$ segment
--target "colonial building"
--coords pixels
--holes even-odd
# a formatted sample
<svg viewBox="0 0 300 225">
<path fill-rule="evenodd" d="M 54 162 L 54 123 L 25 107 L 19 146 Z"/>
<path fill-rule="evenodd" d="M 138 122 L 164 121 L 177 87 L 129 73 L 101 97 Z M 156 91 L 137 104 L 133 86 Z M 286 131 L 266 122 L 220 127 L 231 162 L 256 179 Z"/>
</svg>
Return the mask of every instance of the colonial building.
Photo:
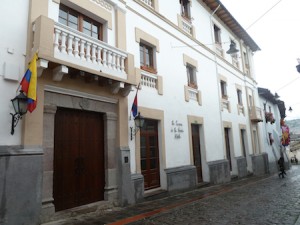
<svg viewBox="0 0 300 225">
<path fill-rule="evenodd" d="M 1 127 L 0 146 L 0 180 L 1 212 L 0 221 L 9 224 L 34 224 L 52 219 L 61 211 L 90 204 L 134 204 L 155 191 L 169 191 L 192 188 L 203 182 L 216 183 L 228 182 L 233 178 L 266 172 L 268 158 L 263 149 L 265 132 L 259 124 L 264 120 L 257 89 L 256 77 L 252 57 L 259 47 L 219 0 L 106 0 L 20 0 L 12 2 L 6 0 L 5 18 L 16 13 L 21 16 L 7 23 L 1 49 L 1 75 L 0 83 L 2 96 L 1 123 L 7 125 Z M 10 101 L 14 97 L 27 66 L 36 52 L 38 54 L 37 69 L 37 108 L 31 113 L 24 115 L 15 129 L 14 135 L 10 134 L 12 107 Z M 146 123 L 141 127 L 136 126 L 131 110 L 133 102 L 137 95 L 138 111 Z"/>
</svg>

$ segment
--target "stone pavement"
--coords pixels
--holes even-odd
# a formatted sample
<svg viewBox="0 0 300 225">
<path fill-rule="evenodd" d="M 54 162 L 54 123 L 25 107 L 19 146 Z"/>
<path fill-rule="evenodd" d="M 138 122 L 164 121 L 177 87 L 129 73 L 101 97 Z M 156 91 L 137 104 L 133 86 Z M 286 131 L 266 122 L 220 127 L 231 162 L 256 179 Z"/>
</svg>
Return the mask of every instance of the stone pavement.
<svg viewBox="0 0 300 225">
<path fill-rule="evenodd" d="M 170 196 L 160 196 L 155 200 L 151 199 L 135 205 L 123 208 L 113 208 L 107 211 L 99 213 L 92 213 L 50 223 L 44 225 L 98 225 L 106 224 L 117 225 L 125 224 L 136 225 L 202 225 L 231 225 L 235 224 L 250 225 L 300 225 L 300 166 L 294 164 L 285 178 L 280 179 L 277 174 L 269 176 L 255 177 L 251 177 L 220 185 L 210 186 L 199 188 L 191 191 L 180 193 Z"/>
</svg>

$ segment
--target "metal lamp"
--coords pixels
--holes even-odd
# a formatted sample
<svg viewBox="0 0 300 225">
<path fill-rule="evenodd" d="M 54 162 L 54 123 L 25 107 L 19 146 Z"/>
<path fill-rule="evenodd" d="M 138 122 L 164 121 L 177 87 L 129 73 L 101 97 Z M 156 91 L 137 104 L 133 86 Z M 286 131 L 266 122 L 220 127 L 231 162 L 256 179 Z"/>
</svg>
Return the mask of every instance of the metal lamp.
<svg viewBox="0 0 300 225">
<path fill-rule="evenodd" d="M 236 48 L 236 43 L 233 41 L 231 41 L 229 50 L 225 53 L 232 55 L 231 56 L 237 55 L 235 54 L 238 52 L 240 51 Z"/>
<path fill-rule="evenodd" d="M 14 133 L 14 129 L 18 123 L 18 122 L 22 117 L 23 115 L 27 113 L 27 102 L 28 98 L 27 97 L 23 92 L 24 91 L 20 91 L 20 94 L 18 95 L 13 99 L 11 99 L 11 100 L 15 113 L 10 113 L 12 116 L 11 134 L 12 136 Z"/>
<path fill-rule="evenodd" d="M 133 132 L 133 127 L 130 127 L 131 133 L 131 140 L 133 140 L 133 133 L 134 135 L 136 134 L 138 130 L 144 126 L 145 120 L 143 116 L 141 116 L 140 111 L 137 116 L 134 119 L 135 125 L 135 129 Z"/>
</svg>

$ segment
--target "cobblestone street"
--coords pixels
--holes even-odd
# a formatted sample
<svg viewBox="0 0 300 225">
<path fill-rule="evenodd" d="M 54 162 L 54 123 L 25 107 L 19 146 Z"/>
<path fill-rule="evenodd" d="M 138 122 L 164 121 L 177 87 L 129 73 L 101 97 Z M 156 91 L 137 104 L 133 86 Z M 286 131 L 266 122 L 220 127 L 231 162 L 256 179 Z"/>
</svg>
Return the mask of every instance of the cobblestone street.
<svg viewBox="0 0 300 225">
<path fill-rule="evenodd" d="M 270 224 L 287 225 L 291 225 L 295 224 L 300 214 L 300 166 L 293 166 L 285 178 L 279 179 L 277 175 L 271 177 L 252 184 L 246 185 L 238 189 L 209 197 L 180 207 L 164 213 L 156 215 L 138 222 L 130 223 L 133 225 L 164 225 L 187 224 L 220 225 L 245 224 L 248 225 L 266 225 Z"/>
<path fill-rule="evenodd" d="M 111 209 L 105 212 L 88 214 L 70 218 L 64 220 L 48 223 L 46 225 L 101 225 L 105 224 L 118 225 L 124 224 L 137 225 L 232 225 L 236 224 L 249 225 L 300 225 L 300 166 L 294 164 L 283 179 L 279 178 L 277 174 L 263 177 L 252 177 L 225 184 L 206 187 L 183 193 L 145 202 L 128 207 Z"/>
</svg>

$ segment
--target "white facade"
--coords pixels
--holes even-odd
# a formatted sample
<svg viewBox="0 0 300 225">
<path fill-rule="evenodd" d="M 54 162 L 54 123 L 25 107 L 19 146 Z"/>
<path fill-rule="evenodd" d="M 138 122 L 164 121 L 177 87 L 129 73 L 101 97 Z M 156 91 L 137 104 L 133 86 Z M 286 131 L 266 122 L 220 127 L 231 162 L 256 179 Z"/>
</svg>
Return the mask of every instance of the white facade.
<svg viewBox="0 0 300 225">
<path fill-rule="evenodd" d="M 238 175 L 237 157 L 247 157 L 247 171 L 252 173 L 252 165 L 250 155 L 262 153 L 261 131 L 257 124 L 251 122 L 249 113 L 252 106 L 259 106 L 255 76 L 253 72 L 247 75 L 245 63 L 245 54 L 248 59 L 248 65 L 254 71 L 252 57 L 253 53 L 221 20 L 203 3 L 192 1 L 190 9 L 192 18 L 191 22 L 193 29 L 193 35 L 188 34 L 180 28 L 180 2 L 166 1 L 158 1 L 159 9 L 150 8 L 141 1 L 127 1 L 126 7 L 127 29 L 127 47 L 129 52 L 136 56 L 140 56 L 137 29 L 158 40 L 159 48 L 155 53 L 155 59 L 157 74 L 150 74 L 142 69 L 141 76 L 147 76 L 156 79 L 159 75 L 163 81 L 163 93 L 158 93 L 157 86 L 151 87 L 145 85 L 141 81 L 141 87 L 138 93 L 138 104 L 142 115 L 144 108 L 163 111 L 163 121 L 159 121 L 160 154 L 160 176 L 165 177 L 165 169 L 172 168 L 194 164 L 191 148 L 188 116 L 195 116 L 203 120 L 200 127 L 203 180 L 210 182 L 210 177 L 208 163 L 227 159 L 224 138 L 224 127 L 230 128 L 230 146 L 232 165 L 231 175 Z M 184 86 L 187 86 L 187 74 L 184 62 L 185 55 L 196 61 L 197 66 L 196 71 L 198 88 L 194 91 L 199 92 L 199 98 L 186 100 Z M 129 138 L 131 153 L 131 173 L 138 173 L 139 151 L 136 141 Z M 215 49 L 213 30 L 213 23 L 221 29 L 221 35 L 223 56 L 219 55 Z M 234 40 L 237 44 L 239 51 L 237 62 L 233 62 L 233 58 L 225 53 L 229 48 L 230 40 Z M 176 121 L 182 125 L 183 132 L 180 134 L 180 138 L 176 138 L 172 132 L 172 121 Z M 227 85 L 228 100 L 221 99 L 220 80 L 224 80 Z M 245 131 L 245 142 L 246 156 L 242 151 L 240 135 L 241 126 Z M 132 91 L 128 98 L 128 112 L 130 113 L 131 107 L 136 91 Z M 237 88 L 242 91 L 242 106 L 238 105 Z M 140 68 L 140 58 L 135 56 L 135 67 Z M 134 122 L 130 120 L 131 127 Z M 166 185 L 161 188 L 167 189 Z"/>
<path fill-rule="evenodd" d="M 27 25 L 29 5 L 29 1 L 17 0 L 19 1 L 10 1 L 6 0 L 2 2 L 1 11 L 4 18 L 8 18 L 13 14 L 19 15 L 8 23 L 4 23 L 3 28 L 6 32 L 1 32 L 0 37 L 1 42 L 0 49 L 0 86 L 1 94 L 0 103 L 2 106 L 0 110 L 0 122 L 2 125 L 0 129 L 0 145 L 21 145 L 21 126 L 16 127 L 14 136 L 10 135 L 11 125 L 11 117 L 10 113 L 15 113 L 10 100 L 14 98 L 18 94 L 17 89 L 25 70 L 25 61 L 27 37 Z M 22 125 L 22 120 L 18 122 Z"/>
<path fill-rule="evenodd" d="M 39 190 L 32 189 L 32 193 L 42 205 L 34 204 L 27 208 L 39 207 L 42 221 L 47 221 L 59 211 L 103 200 L 121 205 L 135 203 L 153 190 L 176 190 L 196 187 L 201 182 L 219 183 L 228 182 L 234 177 L 245 177 L 250 174 L 258 175 L 267 172 L 266 154 L 273 161 L 272 150 L 265 140 L 268 132 L 276 133 L 275 128 L 264 126 L 261 101 L 258 95 L 255 70 L 252 57 L 259 47 L 218 0 L 218 8 L 211 1 L 137 0 L 79 0 L 49 0 L 11 1 L 5 0 L 3 11 L 4 18 L 17 13 L 18 17 L 5 24 L 1 34 L 0 65 L 1 108 L 0 113 L 0 160 L 7 161 L 6 157 L 14 159 L 25 154 L 30 155 L 20 171 L 25 172 L 34 165 L 37 174 L 31 176 L 31 184 Z M 32 114 L 27 113 L 17 126 L 14 135 L 10 135 L 12 105 L 10 100 L 17 95 L 16 90 L 26 69 L 25 65 L 37 51 L 39 57 L 37 93 L 39 102 L 36 109 Z M 91 188 L 99 192 L 85 202 L 60 199 L 60 195 L 67 198 L 65 186 L 76 184 L 77 180 L 65 184 L 63 180 L 72 179 L 74 171 L 88 181 L 71 187 L 74 196 L 78 196 Z M 136 128 L 131 109 L 136 93 L 138 97 L 138 110 L 145 119 L 146 125 L 140 129 Z M 56 123 L 57 118 L 61 119 L 64 113 L 72 113 L 83 125 L 90 124 L 78 133 L 71 116 L 65 116 L 62 124 Z M 78 25 L 63 24 L 63 13 L 78 16 Z M 85 33 L 85 21 L 94 29 L 92 25 L 97 24 L 97 35 Z M 226 53 L 233 41 L 239 51 L 234 57 Z M 20 174 L 16 182 L 22 183 L 25 174 Z M 17 192 L 8 185 L 6 189 L 11 191 L 7 197 Z M 92 165 L 85 168 L 89 173 L 84 174 L 83 165 Z M 10 148 L 17 148 L 17 154 L 10 152 Z M 0 172 L 0 181 L 7 178 Z M 63 172 L 67 179 L 58 179 Z M 67 157 L 56 157 L 63 152 Z M 95 133 L 92 124 L 98 124 Z M 8 206 L 8 212 L 13 210 L 14 206 Z M 91 137 L 92 141 L 86 141 L 85 136 Z M 81 185 L 85 190 L 76 190 Z M 93 181 L 91 177 L 97 177 L 97 182 Z M 28 202 L 24 194 L 23 203 Z M 83 138 L 83 143 L 76 143 Z"/>
</svg>

